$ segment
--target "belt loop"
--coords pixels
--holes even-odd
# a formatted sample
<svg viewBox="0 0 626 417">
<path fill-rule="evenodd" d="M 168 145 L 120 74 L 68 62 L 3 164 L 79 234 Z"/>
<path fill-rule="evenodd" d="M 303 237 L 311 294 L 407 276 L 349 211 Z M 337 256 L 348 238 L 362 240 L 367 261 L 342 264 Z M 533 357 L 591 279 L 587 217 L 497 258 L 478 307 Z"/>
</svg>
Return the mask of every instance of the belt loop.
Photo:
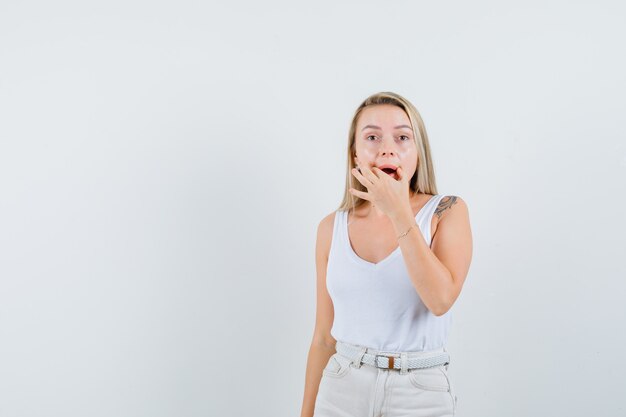
<svg viewBox="0 0 626 417">
<path fill-rule="evenodd" d="M 402 352 L 400 353 L 401 363 L 401 368 L 400 373 L 403 375 L 408 373 L 407 368 L 408 370 L 408 361 L 407 354 L 406 352 Z"/>
<path fill-rule="evenodd" d="M 359 352 L 355 355 L 353 363 L 355 367 L 357 369 L 361 367 L 362 363 L 362 359 L 367 349 L 367 347 L 360 346 L 359 348 Z"/>
</svg>

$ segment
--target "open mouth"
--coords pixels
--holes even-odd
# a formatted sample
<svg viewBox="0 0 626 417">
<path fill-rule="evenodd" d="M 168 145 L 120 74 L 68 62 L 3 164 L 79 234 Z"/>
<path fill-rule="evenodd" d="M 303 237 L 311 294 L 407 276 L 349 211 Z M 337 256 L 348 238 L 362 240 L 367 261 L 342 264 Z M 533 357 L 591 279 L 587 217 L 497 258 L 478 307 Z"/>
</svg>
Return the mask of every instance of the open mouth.
<svg viewBox="0 0 626 417">
<path fill-rule="evenodd" d="M 390 168 L 382 168 L 382 172 L 383 171 L 394 178 L 394 179 L 398 179 L 397 172 L 396 174 L 396 169 Z"/>
</svg>

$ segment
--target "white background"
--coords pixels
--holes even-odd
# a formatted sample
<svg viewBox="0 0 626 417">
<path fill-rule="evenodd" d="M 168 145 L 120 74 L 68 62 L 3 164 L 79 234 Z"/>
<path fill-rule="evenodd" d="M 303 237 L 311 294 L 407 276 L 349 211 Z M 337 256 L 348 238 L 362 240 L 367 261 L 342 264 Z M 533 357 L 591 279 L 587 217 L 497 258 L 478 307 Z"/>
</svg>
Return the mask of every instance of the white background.
<svg viewBox="0 0 626 417">
<path fill-rule="evenodd" d="M 338 207 L 345 183 L 347 133 L 352 113 L 365 97 L 379 91 L 395 91 L 414 103 L 424 119 L 432 147 L 439 194 L 459 195 L 469 204 L 475 251 L 467 281 L 456 304 L 448 347 L 460 416 L 624 416 L 626 266 L 625 262 L 626 109 L 625 8 L 619 1 L 455 2 L 240 2 L 160 1 L 54 2 L 9 0 L 0 4 L 0 417 L 17 416 L 300 416 L 307 354 L 315 319 L 315 231 L 320 220 Z"/>
</svg>

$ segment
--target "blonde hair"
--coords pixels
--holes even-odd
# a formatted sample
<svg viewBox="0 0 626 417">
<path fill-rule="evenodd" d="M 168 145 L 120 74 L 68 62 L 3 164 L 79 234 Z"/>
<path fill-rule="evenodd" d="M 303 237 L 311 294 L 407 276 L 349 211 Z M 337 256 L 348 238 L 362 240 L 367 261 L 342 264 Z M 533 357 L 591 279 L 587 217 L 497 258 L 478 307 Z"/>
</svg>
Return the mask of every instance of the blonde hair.
<svg viewBox="0 0 626 417">
<path fill-rule="evenodd" d="M 417 166 L 416 171 L 409 183 L 411 194 L 421 193 L 436 195 L 437 191 L 434 170 L 431 157 L 431 152 L 427 134 L 423 121 L 418 111 L 407 99 L 393 92 L 379 92 L 368 97 L 357 108 L 351 122 L 348 137 L 346 183 L 343 200 L 337 210 L 355 209 L 368 201 L 349 193 L 349 189 L 353 188 L 357 190 L 367 192 L 366 188 L 350 173 L 354 166 L 356 125 L 359 117 L 364 109 L 369 106 L 384 104 L 394 105 L 402 109 L 409 118 L 417 151 Z"/>
</svg>

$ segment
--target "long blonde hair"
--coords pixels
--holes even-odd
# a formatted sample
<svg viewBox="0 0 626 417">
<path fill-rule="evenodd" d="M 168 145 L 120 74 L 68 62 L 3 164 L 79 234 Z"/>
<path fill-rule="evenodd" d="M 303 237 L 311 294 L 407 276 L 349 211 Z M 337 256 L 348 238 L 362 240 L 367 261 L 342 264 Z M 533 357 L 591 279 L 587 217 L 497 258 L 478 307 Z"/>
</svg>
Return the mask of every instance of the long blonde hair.
<svg viewBox="0 0 626 417">
<path fill-rule="evenodd" d="M 431 157 L 431 152 L 427 134 L 423 121 L 418 111 L 407 99 L 393 92 L 379 92 L 368 97 L 359 105 L 351 121 L 348 138 L 346 182 L 343 199 L 337 210 L 355 209 L 368 201 L 349 193 L 349 188 L 367 192 L 367 188 L 362 185 L 350 172 L 354 167 L 356 126 L 359 116 L 366 107 L 374 105 L 385 104 L 395 105 L 403 110 L 409 118 L 417 151 L 418 161 L 416 171 L 409 183 L 411 194 L 421 193 L 436 195 L 437 191 L 434 170 Z"/>
</svg>

